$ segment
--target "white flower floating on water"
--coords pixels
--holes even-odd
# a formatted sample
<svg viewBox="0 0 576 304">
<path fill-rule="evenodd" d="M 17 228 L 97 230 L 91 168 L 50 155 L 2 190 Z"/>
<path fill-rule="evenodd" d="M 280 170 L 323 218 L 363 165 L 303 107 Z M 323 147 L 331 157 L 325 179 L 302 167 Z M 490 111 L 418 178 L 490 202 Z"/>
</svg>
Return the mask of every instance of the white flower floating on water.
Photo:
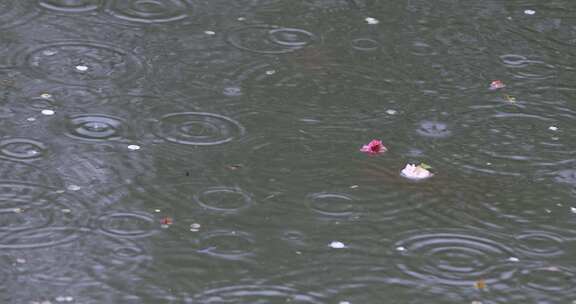
<svg viewBox="0 0 576 304">
<path fill-rule="evenodd" d="M 405 168 L 401 171 L 401 175 L 407 178 L 415 180 L 419 180 L 428 178 L 433 176 L 434 174 L 429 171 L 429 166 L 425 164 L 421 164 L 417 166 L 413 164 L 407 164 Z"/>
</svg>

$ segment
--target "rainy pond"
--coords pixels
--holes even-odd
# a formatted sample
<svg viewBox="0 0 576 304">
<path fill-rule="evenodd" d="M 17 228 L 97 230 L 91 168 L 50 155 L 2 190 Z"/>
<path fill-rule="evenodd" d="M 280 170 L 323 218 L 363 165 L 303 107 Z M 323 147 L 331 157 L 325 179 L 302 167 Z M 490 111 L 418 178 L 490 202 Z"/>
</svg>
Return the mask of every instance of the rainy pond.
<svg viewBox="0 0 576 304">
<path fill-rule="evenodd" d="M 0 0 L 0 304 L 104 303 L 279 304 L 576 303 L 576 0 Z"/>
</svg>

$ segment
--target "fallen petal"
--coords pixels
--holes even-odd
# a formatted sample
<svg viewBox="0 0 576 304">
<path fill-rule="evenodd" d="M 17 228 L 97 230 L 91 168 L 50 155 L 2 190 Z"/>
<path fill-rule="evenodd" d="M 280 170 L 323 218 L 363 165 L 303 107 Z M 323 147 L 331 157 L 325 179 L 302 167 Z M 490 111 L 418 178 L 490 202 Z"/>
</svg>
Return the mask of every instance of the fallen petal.
<svg viewBox="0 0 576 304">
<path fill-rule="evenodd" d="M 413 164 L 407 164 L 405 168 L 401 171 L 401 175 L 407 178 L 416 180 L 425 179 L 433 176 L 433 173 L 432 173 L 426 169 L 420 166 L 417 166 Z"/>
<path fill-rule="evenodd" d="M 490 83 L 490 89 L 493 90 L 501 89 L 507 86 L 500 80 L 495 80 Z"/>
<path fill-rule="evenodd" d="M 387 151 L 387 148 L 383 145 L 381 140 L 377 140 L 375 139 L 366 145 L 363 145 L 360 151 L 366 153 L 370 154 L 374 154 L 383 153 Z"/>
</svg>

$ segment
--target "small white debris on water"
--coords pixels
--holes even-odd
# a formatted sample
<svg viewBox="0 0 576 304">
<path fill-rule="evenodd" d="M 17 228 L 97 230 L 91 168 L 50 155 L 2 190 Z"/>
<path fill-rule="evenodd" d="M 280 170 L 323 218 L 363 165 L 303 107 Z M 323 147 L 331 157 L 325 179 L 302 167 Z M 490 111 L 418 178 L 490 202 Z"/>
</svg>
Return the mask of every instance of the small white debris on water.
<svg viewBox="0 0 576 304">
<path fill-rule="evenodd" d="M 141 147 L 138 145 L 130 145 L 129 144 L 128 149 L 135 151 L 135 150 L 139 150 Z"/>
<path fill-rule="evenodd" d="M 78 71 L 79 71 L 83 72 L 88 70 L 88 66 L 84 65 L 78 65 L 74 68 Z"/>
<path fill-rule="evenodd" d="M 269 70 L 265 72 L 267 75 L 272 75 L 276 73 L 276 71 L 274 70 Z"/>
<path fill-rule="evenodd" d="M 50 116 L 55 114 L 55 111 L 47 109 L 45 109 L 40 112 L 44 115 Z"/>
<path fill-rule="evenodd" d="M 510 257 L 509 256 L 508 261 L 513 262 L 517 262 L 520 260 L 516 257 Z"/>
<path fill-rule="evenodd" d="M 162 210 L 158 209 L 153 210 L 157 213 L 162 212 L 160 211 Z"/>
<path fill-rule="evenodd" d="M 47 56 L 51 56 L 57 54 L 58 52 L 54 50 L 44 50 L 42 53 Z"/>
<path fill-rule="evenodd" d="M 72 184 L 68 186 L 67 189 L 71 191 L 77 191 L 81 189 L 81 187 L 77 185 Z"/>
<path fill-rule="evenodd" d="M 64 213 L 71 213 L 71 210 L 69 209 L 62 209 L 60 210 Z"/>
<path fill-rule="evenodd" d="M 491 166 L 493 164 L 491 162 L 487 162 L 486 165 Z"/>
<path fill-rule="evenodd" d="M 244 21 L 247 19 L 244 17 L 238 17 L 237 20 L 240 21 Z"/>
<path fill-rule="evenodd" d="M 48 99 L 52 98 L 52 95 L 48 93 L 43 93 L 39 96 L 44 99 Z"/>
<path fill-rule="evenodd" d="M 359 187 L 359 185 L 353 185 L 348 188 L 352 189 L 355 189 Z"/>
<path fill-rule="evenodd" d="M 557 131 L 558 129 L 558 127 L 554 126 L 550 126 L 548 129 L 552 131 Z"/>
<path fill-rule="evenodd" d="M 194 232 L 198 232 L 201 226 L 199 223 L 194 223 L 190 225 L 190 231 Z"/>
<path fill-rule="evenodd" d="M 331 248 L 338 249 L 346 248 L 346 245 L 343 243 L 338 241 L 334 241 L 329 244 L 329 245 Z"/>
<path fill-rule="evenodd" d="M 393 109 L 388 109 L 390 110 L 386 110 L 386 113 L 390 115 L 394 115 L 397 114 L 397 111 Z"/>
<path fill-rule="evenodd" d="M 570 209 L 572 213 L 576 213 L 576 207 L 570 207 Z"/>
<path fill-rule="evenodd" d="M 396 246 L 396 250 L 402 252 L 406 250 L 406 248 L 401 246 L 397 247 Z"/>
<path fill-rule="evenodd" d="M 552 211 L 549 209 L 544 209 L 547 213 L 551 213 Z"/>
<path fill-rule="evenodd" d="M 30 117 L 25 120 L 29 121 L 36 121 L 36 118 L 34 117 Z"/>
<path fill-rule="evenodd" d="M 74 298 L 70 296 L 59 296 L 54 299 L 58 302 L 70 302 L 74 301 Z"/>
<path fill-rule="evenodd" d="M 23 209 L 21 208 L 12 208 L 11 211 L 15 213 L 22 213 L 23 211 Z"/>
<path fill-rule="evenodd" d="M 207 35 L 215 35 L 216 33 L 216 32 L 208 30 L 207 30 L 203 32 Z"/>
<path fill-rule="evenodd" d="M 377 19 L 370 17 L 366 17 L 365 20 L 368 24 L 379 24 L 380 21 Z"/>
<path fill-rule="evenodd" d="M 16 262 L 20 264 L 23 264 L 27 262 L 27 260 L 23 258 L 16 258 Z"/>
<path fill-rule="evenodd" d="M 171 226 L 166 224 L 162 224 L 159 226 L 163 229 L 166 229 L 170 227 Z"/>
<path fill-rule="evenodd" d="M 527 15 L 533 15 L 537 12 L 536 11 L 529 9 L 528 9 L 523 12 Z"/>
<path fill-rule="evenodd" d="M 242 95 L 242 89 L 239 87 L 227 87 L 223 89 L 223 94 L 227 96 L 238 96 Z"/>
<path fill-rule="evenodd" d="M 352 304 L 348 301 L 340 301 L 339 304 Z"/>
</svg>

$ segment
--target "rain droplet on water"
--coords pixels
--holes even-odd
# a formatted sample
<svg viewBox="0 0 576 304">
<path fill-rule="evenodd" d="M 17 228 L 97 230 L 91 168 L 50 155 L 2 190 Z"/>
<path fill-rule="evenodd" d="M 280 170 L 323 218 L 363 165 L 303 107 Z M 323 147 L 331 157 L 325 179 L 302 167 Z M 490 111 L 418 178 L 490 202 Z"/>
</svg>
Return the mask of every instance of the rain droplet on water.
<svg viewBox="0 0 576 304">
<path fill-rule="evenodd" d="M 344 248 L 347 246 L 343 243 L 338 241 L 334 241 L 332 242 L 328 245 L 332 248 L 339 249 Z"/>
<path fill-rule="evenodd" d="M 81 187 L 77 185 L 72 184 L 68 186 L 67 189 L 71 191 L 77 191 L 81 189 Z"/>
<path fill-rule="evenodd" d="M 368 24 L 379 24 L 380 21 L 378 19 L 370 17 L 366 17 L 365 20 Z"/>
<path fill-rule="evenodd" d="M 79 71 L 83 72 L 88 70 L 88 66 L 82 65 L 78 65 L 74 68 L 78 71 Z"/>
</svg>

